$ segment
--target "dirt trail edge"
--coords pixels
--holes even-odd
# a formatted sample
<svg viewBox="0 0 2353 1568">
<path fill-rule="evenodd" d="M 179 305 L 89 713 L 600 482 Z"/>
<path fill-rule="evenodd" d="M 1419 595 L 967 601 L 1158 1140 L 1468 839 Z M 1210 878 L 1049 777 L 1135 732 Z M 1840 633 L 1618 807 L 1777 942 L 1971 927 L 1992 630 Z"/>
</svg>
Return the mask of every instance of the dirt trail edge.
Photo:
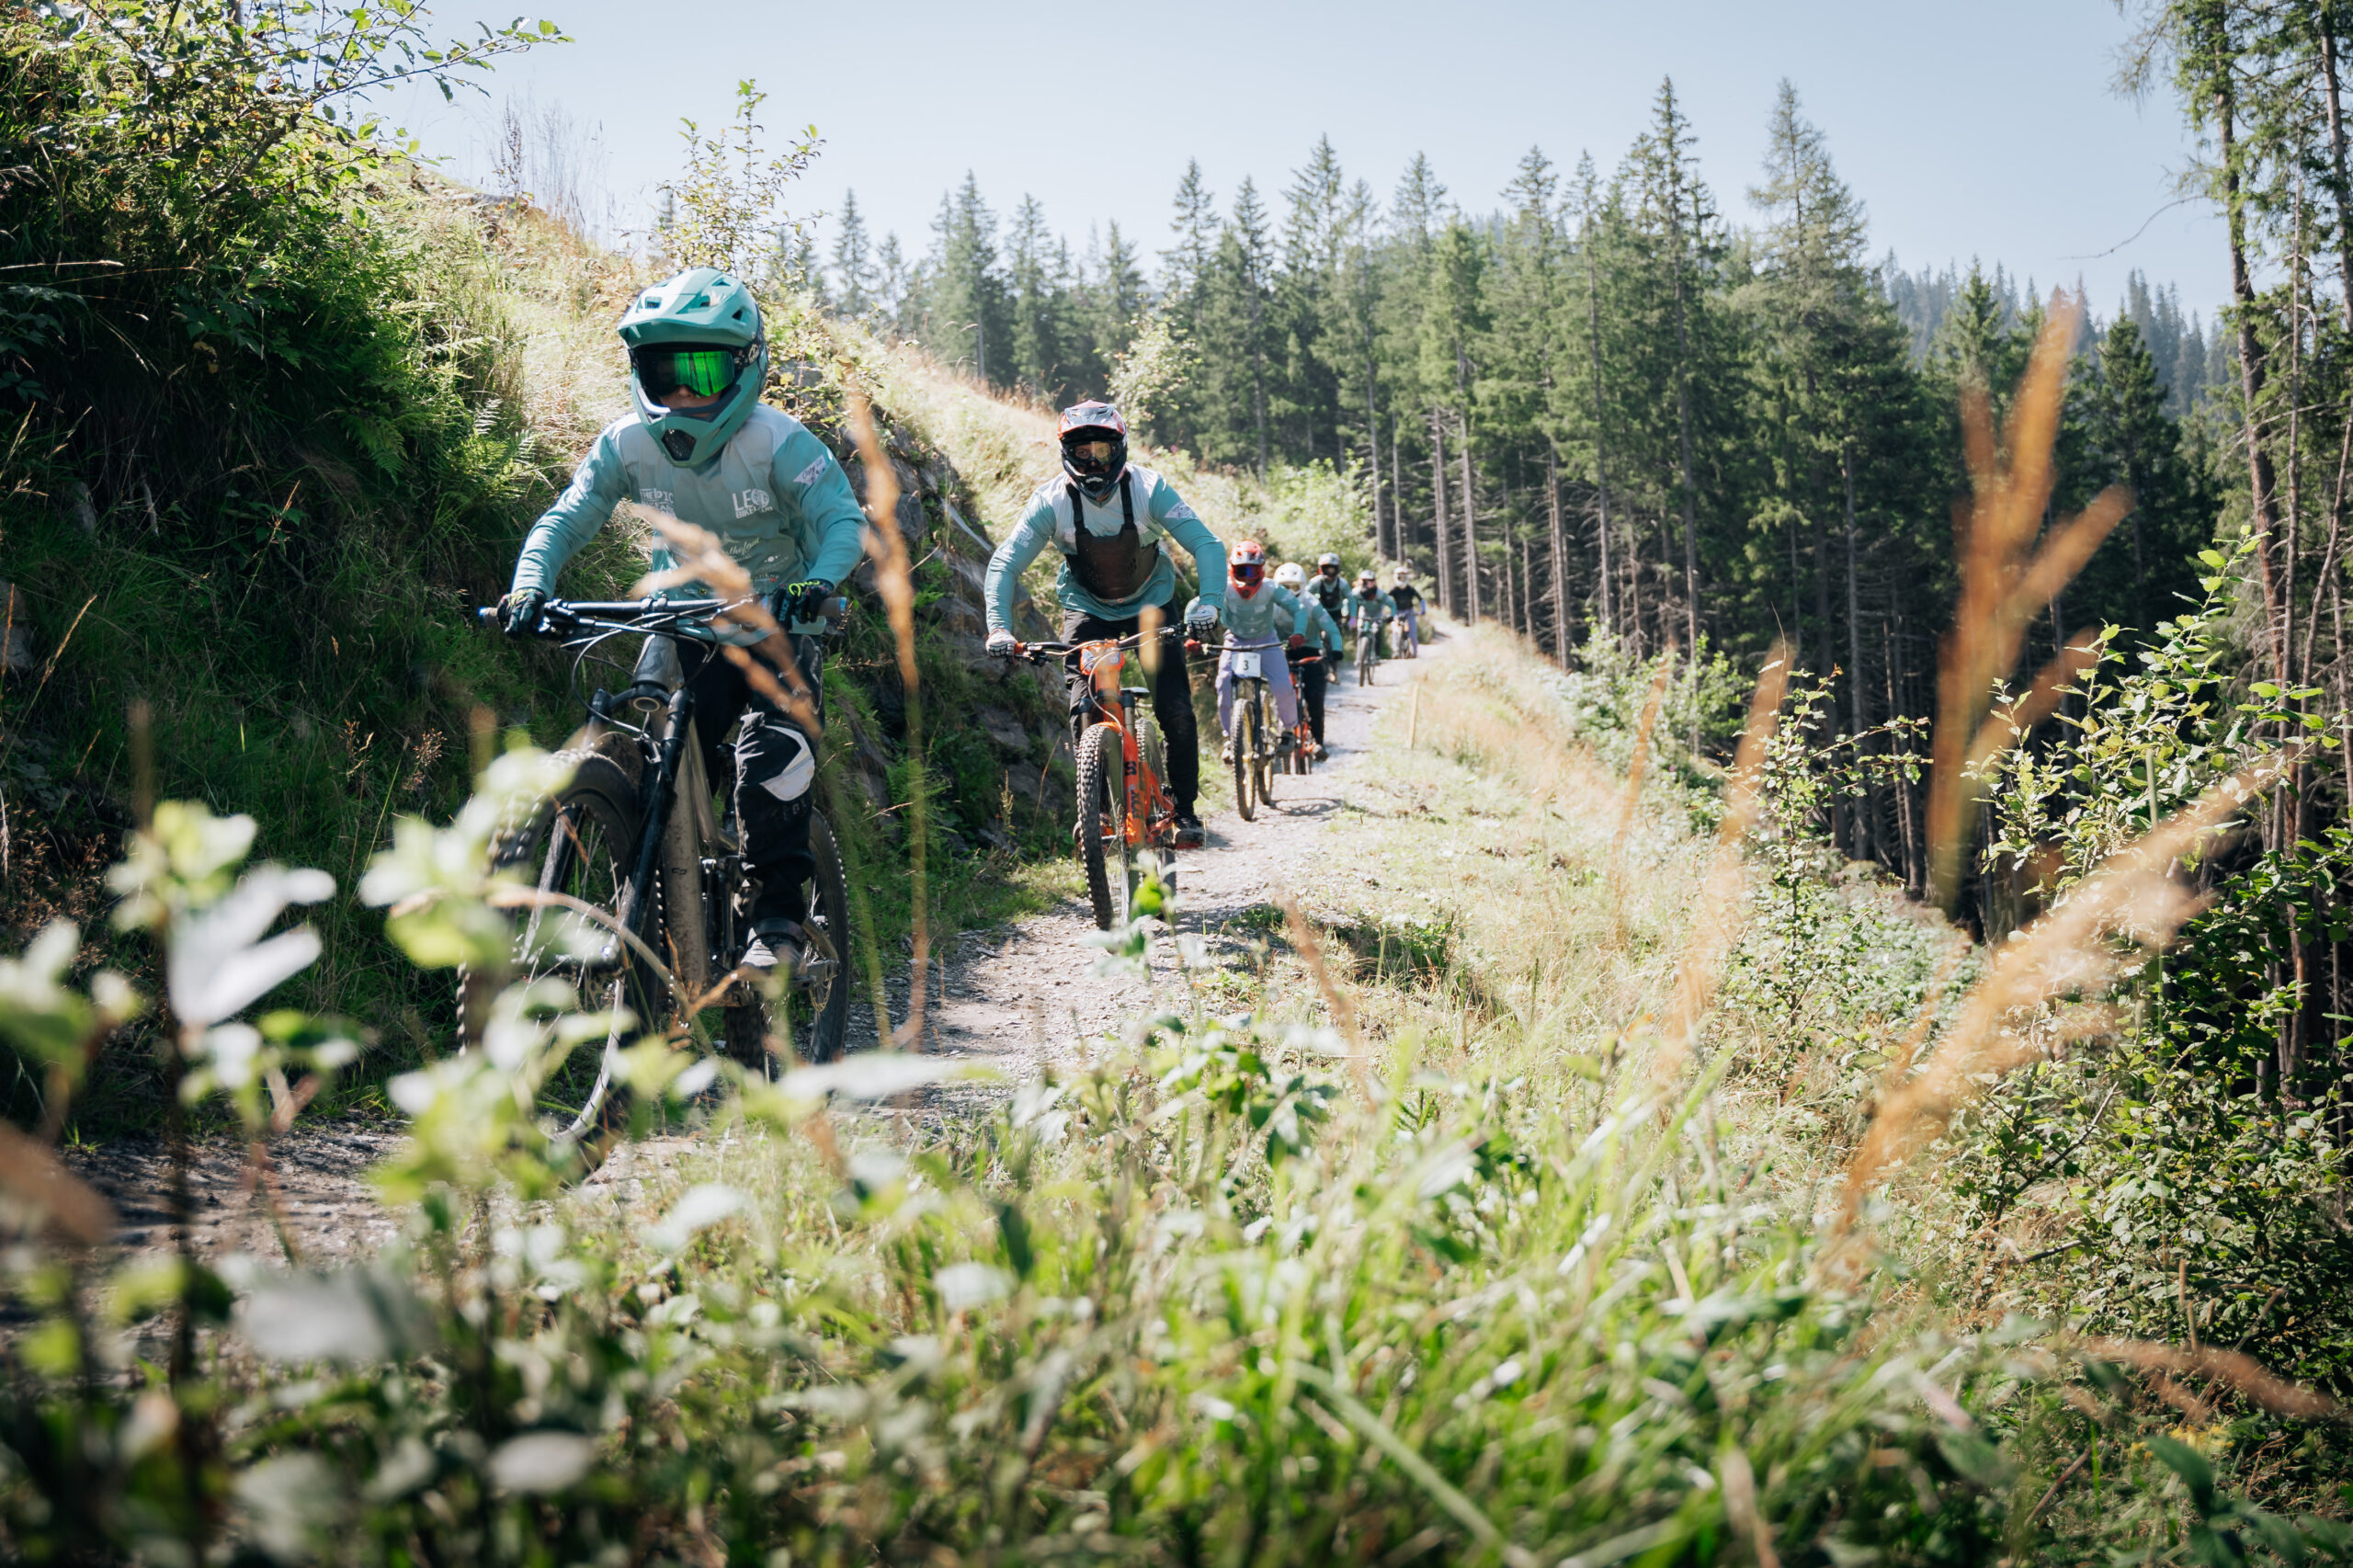
<svg viewBox="0 0 2353 1568">
<path fill-rule="evenodd" d="M 1195 996 L 1218 1010 L 1222 976 L 1251 972 L 1262 960 L 1276 894 L 1310 882 L 1322 829 L 1349 805 L 1351 777 L 1372 744 L 1376 716 L 1387 703 L 1408 699 L 1414 664 L 1385 663 L 1371 688 L 1358 687 L 1349 671 L 1326 694 L 1328 761 L 1309 776 L 1278 778 L 1274 803 L 1245 824 L 1230 809 L 1207 816 L 1208 846 L 1179 856 L 1176 923 L 1151 943 L 1148 977 L 1100 975 L 1092 915 L 1080 899 L 1012 924 L 957 935 L 934 960 L 925 1019 L 924 1050 L 996 1066 L 999 1079 L 930 1096 L 918 1119 L 994 1101 L 1051 1062 L 1084 1059 L 1090 1044 L 1164 1008 L 1185 1009 Z M 396 1148 L 402 1133 L 381 1120 L 347 1119 L 302 1125 L 271 1145 L 267 1174 L 250 1165 L 246 1147 L 232 1142 L 205 1143 L 189 1169 L 190 1209 L 198 1252 L 210 1258 L 243 1253 L 278 1262 L 290 1251 L 312 1267 L 360 1260 L 394 1240 L 400 1224 L 365 1180 L 368 1168 Z M 159 1140 L 128 1140 L 97 1149 L 68 1149 L 64 1161 L 113 1201 L 122 1223 L 115 1245 L 127 1253 L 170 1250 L 169 1162 Z M 667 1138 L 620 1151 L 586 1186 L 627 1203 L 692 1142 Z M 851 1049 L 871 1049 L 876 1038 L 871 1006 L 860 1000 L 848 1024 Z M 905 1017 L 907 977 L 904 971 L 886 986 L 894 1019 Z M 275 1187 L 284 1237 L 257 1193 L 257 1178 Z M 1177 938 L 1199 940 L 1190 969 L 1178 961 Z M 1204 772 L 1217 766 L 1217 738 L 1204 734 Z M 1456 642 L 1426 643 L 1424 658 L 1444 657 Z"/>
</svg>

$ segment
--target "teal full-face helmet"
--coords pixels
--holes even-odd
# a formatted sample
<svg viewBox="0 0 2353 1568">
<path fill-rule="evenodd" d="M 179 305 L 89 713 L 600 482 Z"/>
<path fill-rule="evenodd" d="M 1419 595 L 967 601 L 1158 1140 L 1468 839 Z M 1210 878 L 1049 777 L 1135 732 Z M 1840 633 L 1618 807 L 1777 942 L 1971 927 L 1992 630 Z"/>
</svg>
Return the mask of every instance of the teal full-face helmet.
<svg viewBox="0 0 2353 1568">
<path fill-rule="evenodd" d="M 618 327 L 631 358 L 632 392 L 641 418 L 672 460 L 685 467 L 697 467 L 715 456 L 742 426 L 759 399 L 767 379 L 767 353 L 760 312 L 751 290 L 730 272 L 697 267 L 637 294 Z M 680 390 L 716 400 L 698 408 L 672 408 L 664 401 Z"/>
</svg>

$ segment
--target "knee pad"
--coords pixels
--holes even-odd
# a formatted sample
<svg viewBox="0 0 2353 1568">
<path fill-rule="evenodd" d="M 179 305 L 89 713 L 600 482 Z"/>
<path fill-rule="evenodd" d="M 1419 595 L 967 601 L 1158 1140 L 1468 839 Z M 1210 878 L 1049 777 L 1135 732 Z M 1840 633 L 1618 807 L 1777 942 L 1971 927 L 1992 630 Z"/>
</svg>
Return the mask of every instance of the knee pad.
<svg viewBox="0 0 2353 1568">
<path fill-rule="evenodd" d="M 813 782 L 817 763 L 813 746 L 798 730 L 779 727 L 776 732 L 779 741 L 771 748 L 766 747 L 748 771 L 744 783 L 764 791 L 779 802 L 790 803 L 805 797 Z"/>
</svg>

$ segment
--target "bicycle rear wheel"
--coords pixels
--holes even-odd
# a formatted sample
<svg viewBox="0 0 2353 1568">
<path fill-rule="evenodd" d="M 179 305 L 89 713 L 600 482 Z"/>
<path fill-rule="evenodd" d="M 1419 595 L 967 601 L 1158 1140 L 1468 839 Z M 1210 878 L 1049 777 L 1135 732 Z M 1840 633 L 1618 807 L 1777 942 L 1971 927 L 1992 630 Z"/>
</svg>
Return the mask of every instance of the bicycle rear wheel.
<svg viewBox="0 0 2353 1568">
<path fill-rule="evenodd" d="M 1133 853 L 1126 842 L 1124 759 L 1120 731 L 1108 723 L 1090 727 L 1081 742 L 1075 784 L 1080 846 L 1095 921 L 1099 929 L 1109 930 L 1125 916 L 1131 880 Z"/>
<path fill-rule="evenodd" d="M 773 1075 L 789 1066 L 793 1055 L 817 1064 L 836 1060 L 844 1051 L 852 983 L 847 882 L 836 840 L 824 813 L 813 812 L 808 834 L 815 869 L 806 887 L 806 912 L 802 924 L 810 943 L 801 977 L 772 998 L 762 996 L 725 1010 L 726 1038 L 730 1053 L 745 1065 L 762 1068 Z"/>
<path fill-rule="evenodd" d="M 1357 661 L 1357 670 L 1359 687 L 1368 687 L 1373 684 L 1373 673 L 1377 659 L 1377 646 L 1374 639 L 1369 635 L 1359 639 Z"/>
<path fill-rule="evenodd" d="M 597 927 L 602 941 L 585 958 L 568 957 L 545 940 L 558 908 L 540 906 L 526 911 L 517 932 L 514 966 L 516 981 L 554 977 L 574 983 L 583 1006 L 616 1010 L 617 1017 L 602 1043 L 584 1042 L 548 1067 L 535 1095 L 541 1125 L 553 1136 L 576 1140 L 592 1170 L 626 1126 L 626 1115 L 611 1090 L 618 1053 L 637 1033 L 655 1028 L 668 1001 L 667 989 L 652 969 L 609 926 Z M 524 871 L 537 891 L 575 898 L 618 925 L 631 900 L 632 860 L 640 829 L 636 786 L 608 757 L 574 753 L 571 783 L 492 846 L 493 866 Z M 479 1040 L 494 997 L 472 978 L 460 975 L 460 1040 Z"/>
</svg>

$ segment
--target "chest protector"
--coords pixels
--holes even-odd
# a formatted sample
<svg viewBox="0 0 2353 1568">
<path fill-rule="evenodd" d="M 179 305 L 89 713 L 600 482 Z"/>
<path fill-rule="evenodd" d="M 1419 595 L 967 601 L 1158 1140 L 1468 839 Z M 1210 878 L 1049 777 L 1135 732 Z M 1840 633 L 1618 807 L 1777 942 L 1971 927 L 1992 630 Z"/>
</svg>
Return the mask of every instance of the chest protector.
<svg viewBox="0 0 2353 1568">
<path fill-rule="evenodd" d="M 1336 619 L 1353 588 L 1344 580 L 1336 577 L 1326 577 L 1319 573 L 1309 580 L 1309 588 L 1322 607 Z"/>
<path fill-rule="evenodd" d="M 1067 487 L 1073 519 L 1073 542 L 1067 561 L 1081 587 L 1097 598 L 1110 601 L 1125 600 L 1142 591 L 1160 562 L 1158 541 L 1144 540 L 1137 525 L 1129 474 L 1123 471 L 1119 485 L 1124 524 L 1117 535 L 1096 535 L 1086 525 L 1082 494 L 1074 483 Z"/>
</svg>

